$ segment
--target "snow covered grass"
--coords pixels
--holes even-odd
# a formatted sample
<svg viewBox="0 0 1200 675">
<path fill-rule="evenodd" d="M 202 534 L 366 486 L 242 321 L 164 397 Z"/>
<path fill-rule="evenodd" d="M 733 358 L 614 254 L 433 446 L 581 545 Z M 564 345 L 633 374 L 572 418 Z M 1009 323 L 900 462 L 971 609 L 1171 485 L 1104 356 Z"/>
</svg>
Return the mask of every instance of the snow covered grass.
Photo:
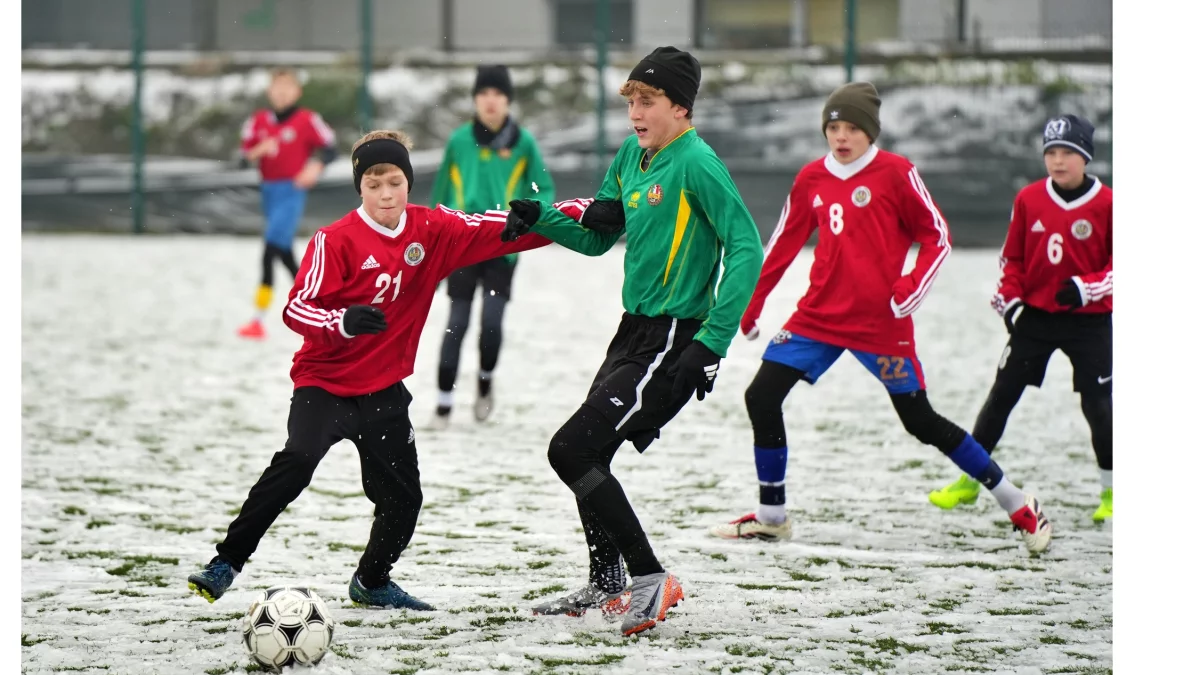
<svg viewBox="0 0 1200 675">
<path fill-rule="evenodd" d="M 432 614 L 351 609 L 345 590 L 372 521 L 353 446 L 344 442 L 330 451 L 307 492 L 280 517 L 229 594 L 213 606 L 187 593 L 185 576 L 209 559 L 250 486 L 284 441 L 291 355 L 299 343 L 273 312 L 265 344 L 239 342 L 232 333 L 250 309 L 260 248 L 253 238 L 26 236 L 22 244 L 22 672 L 241 673 L 252 670 L 239 645 L 238 623 L 256 590 L 278 583 L 307 583 L 326 599 L 337 622 L 334 651 L 314 673 L 519 672 L 682 672 L 1111 673 L 1112 664 L 1112 532 L 1089 521 L 1099 493 L 1096 469 L 1065 358 L 1054 357 L 1044 390 L 1030 390 L 1014 415 L 998 459 L 1015 480 L 1042 497 L 1057 534 L 1049 553 L 1032 560 L 992 499 L 948 514 L 931 507 L 924 495 L 958 475 L 948 460 L 904 435 L 879 384 L 850 357 L 841 359 L 815 388 L 802 386 L 788 398 L 790 506 L 796 525 L 794 540 L 773 545 L 708 538 L 706 528 L 752 509 L 757 499 L 750 435 L 741 400 L 766 342 L 736 339 L 710 399 L 691 403 L 644 456 L 625 446 L 614 465 L 665 566 L 681 578 L 688 598 L 664 625 L 635 640 L 600 618 L 533 618 L 528 610 L 535 600 L 576 587 L 586 576 L 586 556 L 572 497 L 544 460 L 548 439 L 581 401 L 620 316 L 621 250 L 590 260 L 553 247 L 521 256 L 496 385 L 500 408 L 485 426 L 470 419 L 476 341 L 467 336 L 460 402 L 451 431 L 422 431 L 432 412 L 436 361 L 448 303 L 439 294 L 426 329 L 411 388 L 426 500 L 415 538 L 394 573 L 401 586 L 440 608 Z M 916 321 L 932 402 L 943 414 L 969 427 L 986 391 L 1005 338 L 987 303 L 996 271 L 994 252 L 955 252 Z M 762 324 L 767 335 L 783 322 L 804 286 L 812 252 L 804 251 L 767 306 Z"/>
</svg>

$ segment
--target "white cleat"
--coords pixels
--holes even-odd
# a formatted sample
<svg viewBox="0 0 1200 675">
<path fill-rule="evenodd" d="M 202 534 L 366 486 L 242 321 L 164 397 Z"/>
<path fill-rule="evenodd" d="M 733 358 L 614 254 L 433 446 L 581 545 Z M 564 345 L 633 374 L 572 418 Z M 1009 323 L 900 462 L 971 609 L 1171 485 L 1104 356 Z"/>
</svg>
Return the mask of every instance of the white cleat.
<svg viewBox="0 0 1200 675">
<path fill-rule="evenodd" d="M 480 422 L 486 421 L 490 415 L 493 409 L 493 397 L 490 393 L 486 396 L 482 396 L 477 399 L 474 405 L 474 411 L 475 419 Z"/>
<path fill-rule="evenodd" d="M 1032 553 L 1040 553 L 1046 550 L 1050 545 L 1052 533 L 1052 526 L 1042 510 L 1039 501 L 1033 496 L 1026 493 L 1024 506 L 1010 516 L 1013 525 L 1013 529 L 1019 533 L 1027 548 Z"/>
<path fill-rule="evenodd" d="M 782 523 L 773 525 L 762 522 L 758 520 L 756 513 L 751 513 L 733 521 L 713 527 L 710 531 L 712 535 L 720 538 L 733 540 L 742 539 L 757 539 L 765 541 L 775 541 L 791 539 L 792 535 L 792 522 L 789 516 Z"/>
<path fill-rule="evenodd" d="M 450 423 L 450 415 L 448 414 L 443 415 L 435 414 L 429 422 L 428 429 L 434 431 L 444 431 L 449 429 Z"/>
</svg>

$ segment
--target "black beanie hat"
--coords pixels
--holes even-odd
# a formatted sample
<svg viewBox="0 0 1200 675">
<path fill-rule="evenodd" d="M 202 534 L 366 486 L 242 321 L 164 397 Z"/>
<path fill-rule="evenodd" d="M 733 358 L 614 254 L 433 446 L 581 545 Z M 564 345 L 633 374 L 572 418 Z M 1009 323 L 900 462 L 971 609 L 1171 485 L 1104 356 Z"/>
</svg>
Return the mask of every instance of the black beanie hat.
<svg viewBox="0 0 1200 675">
<path fill-rule="evenodd" d="M 880 113 L 881 99 L 874 85 L 868 82 L 851 82 L 837 88 L 828 98 L 822 113 L 822 134 L 830 122 L 839 120 L 850 122 L 864 131 L 873 143 L 878 138 L 880 131 Z"/>
<path fill-rule="evenodd" d="M 1082 155 L 1087 163 L 1092 160 L 1094 151 L 1093 140 L 1094 126 L 1087 120 L 1072 114 L 1068 114 L 1053 118 L 1047 122 L 1043 134 L 1043 151 L 1056 146 L 1066 147 Z"/>
<path fill-rule="evenodd" d="M 503 93 L 512 102 L 514 95 L 514 89 L 508 68 L 504 65 L 480 65 L 477 69 L 476 77 L 473 88 L 472 95 L 476 95 L 485 88 L 494 87 Z"/>
<path fill-rule="evenodd" d="M 672 103 L 679 105 L 692 113 L 698 92 L 701 76 L 700 64 L 691 54 L 671 46 L 657 48 L 637 64 L 627 79 L 639 81 L 663 90 Z"/>
</svg>

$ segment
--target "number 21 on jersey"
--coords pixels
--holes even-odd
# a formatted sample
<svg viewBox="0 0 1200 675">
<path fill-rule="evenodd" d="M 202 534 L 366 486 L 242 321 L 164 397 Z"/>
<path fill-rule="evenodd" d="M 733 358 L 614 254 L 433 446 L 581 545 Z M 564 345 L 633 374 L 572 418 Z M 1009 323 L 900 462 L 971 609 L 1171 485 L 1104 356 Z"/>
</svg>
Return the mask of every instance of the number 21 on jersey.
<svg viewBox="0 0 1200 675">
<path fill-rule="evenodd" d="M 393 277 L 385 272 L 380 273 L 375 282 L 375 286 L 380 289 L 372 301 L 372 304 L 378 304 L 382 303 L 389 288 L 392 288 L 391 300 L 394 301 L 397 299 L 400 289 L 402 270 Z"/>
</svg>

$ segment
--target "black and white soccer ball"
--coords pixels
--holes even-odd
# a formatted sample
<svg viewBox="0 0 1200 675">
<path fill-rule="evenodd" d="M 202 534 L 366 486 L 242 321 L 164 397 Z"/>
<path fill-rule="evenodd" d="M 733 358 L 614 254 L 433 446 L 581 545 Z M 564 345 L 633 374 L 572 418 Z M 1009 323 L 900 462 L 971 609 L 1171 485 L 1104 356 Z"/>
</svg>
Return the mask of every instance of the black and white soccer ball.
<svg viewBox="0 0 1200 675">
<path fill-rule="evenodd" d="M 280 672 L 285 667 L 298 665 L 309 666 L 317 664 L 327 653 L 332 643 L 334 623 L 322 599 L 309 588 L 298 586 L 275 586 L 264 591 L 255 599 L 243 620 L 242 629 L 243 646 L 250 657 L 270 672 Z"/>
</svg>

